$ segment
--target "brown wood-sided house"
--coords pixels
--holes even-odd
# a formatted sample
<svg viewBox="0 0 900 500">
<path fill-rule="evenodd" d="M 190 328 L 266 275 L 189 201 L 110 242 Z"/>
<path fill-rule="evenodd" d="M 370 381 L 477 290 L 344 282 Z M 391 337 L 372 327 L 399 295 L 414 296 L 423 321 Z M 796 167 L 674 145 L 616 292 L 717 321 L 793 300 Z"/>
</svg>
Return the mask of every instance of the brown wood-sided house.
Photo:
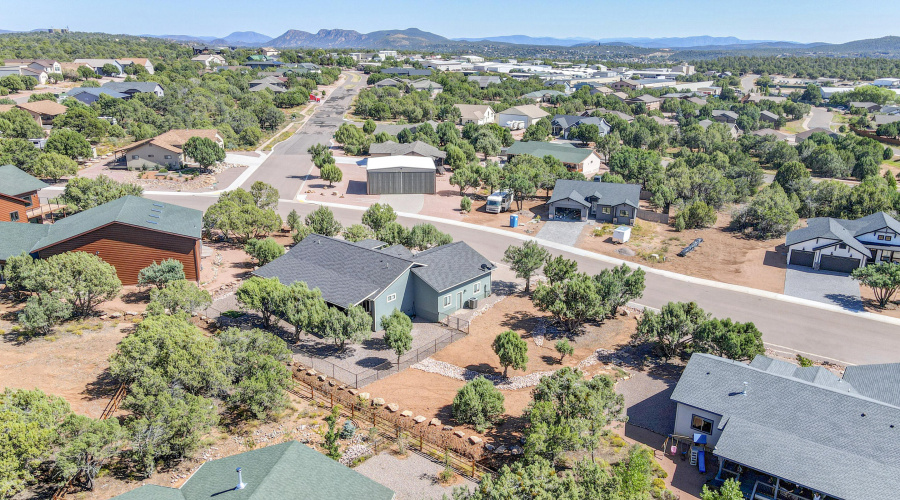
<svg viewBox="0 0 900 500">
<path fill-rule="evenodd" d="M 24 110 L 30 114 L 41 127 L 49 127 L 53 125 L 54 119 L 68 111 L 67 107 L 54 101 L 46 100 L 41 101 L 27 102 L 15 106 Z"/>
<path fill-rule="evenodd" d="M 0 221 L 29 223 L 29 210 L 40 206 L 37 191 L 49 186 L 43 182 L 22 171 L 13 165 L 0 166 Z"/>
<path fill-rule="evenodd" d="M 0 265 L 10 257 L 26 252 L 36 258 L 45 258 L 67 252 L 82 251 L 96 255 L 114 267 L 123 285 L 137 285 L 139 271 L 155 262 L 174 259 L 183 263 L 186 280 L 199 281 L 200 273 L 202 212 L 192 209 L 133 196 L 127 196 L 62 219 L 51 225 L 30 225 L 27 231 L 19 229 L 17 224 L 0 223 Z"/>
</svg>

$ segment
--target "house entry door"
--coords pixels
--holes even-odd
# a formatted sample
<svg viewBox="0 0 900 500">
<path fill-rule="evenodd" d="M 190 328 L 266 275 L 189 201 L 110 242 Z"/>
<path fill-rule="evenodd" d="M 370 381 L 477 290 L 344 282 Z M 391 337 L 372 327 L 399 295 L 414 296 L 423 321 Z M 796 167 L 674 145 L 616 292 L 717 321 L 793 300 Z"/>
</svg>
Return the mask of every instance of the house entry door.
<svg viewBox="0 0 900 500">
<path fill-rule="evenodd" d="M 463 291 L 459 291 L 461 292 L 458 292 L 458 308 L 461 309 L 463 308 Z"/>
</svg>

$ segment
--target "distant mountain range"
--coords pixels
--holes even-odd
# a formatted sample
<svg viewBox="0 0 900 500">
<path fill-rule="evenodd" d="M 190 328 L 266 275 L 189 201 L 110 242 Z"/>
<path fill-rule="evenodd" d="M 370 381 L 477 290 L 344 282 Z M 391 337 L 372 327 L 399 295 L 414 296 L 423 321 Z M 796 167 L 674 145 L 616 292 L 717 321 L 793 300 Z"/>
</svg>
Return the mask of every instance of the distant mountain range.
<svg viewBox="0 0 900 500">
<path fill-rule="evenodd" d="M 451 41 L 447 38 L 414 28 L 403 30 L 387 30 L 377 31 L 365 34 L 353 30 L 331 29 L 322 29 L 314 34 L 305 31 L 295 30 L 290 30 L 266 43 L 267 45 L 280 48 L 298 47 L 335 48 L 365 48 L 414 49 L 437 44 L 445 44 Z"/>
<path fill-rule="evenodd" d="M 704 36 L 655 38 L 600 38 L 596 39 L 579 37 L 565 38 L 543 37 L 534 37 L 522 35 L 511 35 L 507 36 L 496 36 L 480 38 L 458 38 L 453 40 L 474 42 L 485 41 L 532 45 L 571 46 L 590 44 L 617 45 L 622 44 L 645 48 L 677 48 L 711 46 L 745 45 L 772 42 L 759 40 L 744 40 L 734 37 L 720 37 Z"/>
</svg>

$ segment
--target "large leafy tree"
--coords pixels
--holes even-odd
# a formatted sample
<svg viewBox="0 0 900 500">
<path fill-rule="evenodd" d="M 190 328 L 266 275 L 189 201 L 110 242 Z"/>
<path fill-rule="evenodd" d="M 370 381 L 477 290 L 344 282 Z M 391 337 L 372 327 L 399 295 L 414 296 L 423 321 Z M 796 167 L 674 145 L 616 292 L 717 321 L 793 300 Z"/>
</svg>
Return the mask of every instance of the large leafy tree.
<svg viewBox="0 0 900 500">
<path fill-rule="evenodd" d="M 335 308 L 329 308 L 321 326 L 321 333 L 324 337 L 332 339 L 342 351 L 345 347 L 347 342 L 360 342 L 371 337 L 373 320 L 371 316 L 359 305 L 348 306 L 345 312 Z"/>
<path fill-rule="evenodd" d="M 879 263 L 852 270 L 851 277 L 863 285 L 872 289 L 876 298 L 879 308 L 884 308 L 888 303 L 900 287 L 900 266 L 887 262 L 879 262 Z"/>
<path fill-rule="evenodd" d="M 41 294 L 56 293 L 61 298 L 70 304 L 73 312 L 78 315 L 85 316 L 92 314 L 99 304 L 116 296 L 121 289 L 122 285 L 113 266 L 105 262 L 98 256 L 84 252 L 67 252 L 44 259 L 33 261 L 30 265 L 24 285 L 26 289 Z"/>
<path fill-rule="evenodd" d="M 452 412 L 454 419 L 461 423 L 474 425 L 478 429 L 483 429 L 497 420 L 505 411 L 503 394 L 486 378 L 479 376 L 469 381 L 457 392 L 452 404 Z"/>
<path fill-rule="evenodd" d="M 534 241 L 527 241 L 520 246 L 511 246 L 507 248 L 504 254 L 503 261 L 509 264 L 511 268 L 516 274 L 517 277 L 526 280 L 526 293 L 530 292 L 530 284 L 532 276 L 542 267 L 549 256 L 549 252 Z"/>
<path fill-rule="evenodd" d="M 713 318 L 701 323 L 693 334 L 692 343 L 692 352 L 705 352 L 736 360 L 752 360 L 755 356 L 765 354 L 765 347 L 762 338 L 762 334 L 752 322 L 744 323 L 734 322 L 730 319 L 717 319 Z"/>
<path fill-rule="evenodd" d="M 795 226 L 799 220 L 794 204 L 779 184 L 774 183 L 764 189 L 745 207 L 735 212 L 731 223 L 734 228 L 743 231 L 749 230 L 750 234 L 757 238 L 764 239 L 783 236 Z"/>
<path fill-rule="evenodd" d="M 535 290 L 533 297 L 534 304 L 541 311 L 550 312 L 559 323 L 569 332 L 576 332 L 586 320 L 602 318 L 607 315 L 609 310 L 600 294 L 600 283 L 585 273 L 578 273 L 568 279 L 550 284 L 540 283 Z"/>
<path fill-rule="evenodd" d="M 609 316 L 615 315 L 621 307 L 625 306 L 629 302 L 641 298 L 645 287 L 645 271 L 640 268 L 632 268 L 624 264 L 610 269 L 605 269 L 593 278 L 598 282 L 598 292 Z"/>
<path fill-rule="evenodd" d="M 46 142 L 44 150 L 49 153 L 57 153 L 68 157 L 72 159 L 85 158 L 91 158 L 92 152 L 90 144 L 81 133 L 70 129 L 60 129 L 52 133 Z"/>
<path fill-rule="evenodd" d="M 202 167 L 207 168 L 215 164 L 224 160 L 226 155 L 225 149 L 210 138 L 202 137 L 191 137 L 182 145 L 182 150 L 185 156 L 191 159 Z"/>
<path fill-rule="evenodd" d="M 270 328 L 274 317 L 287 292 L 287 288 L 276 278 L 263 278 L 255 276 L 244 281 L 235 293 L 238 302 L 243 307 L 254 311 L 260 314 L 265 328 Z"/>
<path fill-rule="evenodd" d="M 303 282 L 295 282 L 288 287 L 277 306 L 277 314 L 293 326 L 298 337 L 301 331 L 319 333 L 326 318 L 329 313 L 329 308 L 322 298 L 319 288 L 311 289 Z"/>
<path fill-rule="evenodd" d="M 504 367 L 503 377 L 507 377 L 509 367 L 519 370 L 525 370 L 527 365 L 528 359 L 527 353 L 528 349 L 526 341 L 522 339 L 519 334 L 511 330 L 508 330 L 496 336 L 492 344 L 492 348 L 499 359 L 500 364 Z"/>
<path fill-rule="evenodd" d="M 397 216 L 392 207 L 388 204 L 373 203 L 365 212 L 362 217 L 362 223 L 369 227 L 376 234 L 380 233 L 384 227 L 391 223 L 396 222 Z"/>
<path fill-rule="evenodd" d="M 252 184 L 249 192 L 252 197 L 254 202 L 259 209 L 266 210 L 278 208 L 279 191 L 272 185 L 260 181 L 256 181 Z"/>
<path fill-rule="evenodd" d="M 182 313 L 189 316 L 195 312 L 208 308 L 211 304 L 212 300 L 210 293 L 191 281 L 183 280 L 168 282 L 165 288 L 151 290 L 150 294 L 151 298 L 147 308 L 147 314 L 154 314 L 175 314 Z"/>
<path fill-rule="evenodd" d="M 223 193 L 217 202 L 208 208 L 203 217 L 204 229 L 209 232 L 216 230 L 221 232 L 225 238 L 234 238 L 243 243 L 249 240 L 278 230 L 282 225 L 281 217 L 271 208 L 264 209 L 259 207 L 257 201 L 250 192 L 239 188 L 233 191 Z"/>
<path fill-rule="evenodd" d="M 333 237 L 341 233 L 342 225 L 335 218 L 333 212 L 327 207 L 321 206 L 306 216 L 305 221 L 312 233 L 319 234 L 324 236 Z"/>
<path fill-rule="evenodd" d="M 412 321 L 408 316 L 397 308 L 389 315 L 382 316 L 381 324 L 384 331 L 384 340 L 388 347 L 392 349 L 397 355 L 397 364 L 399 368 L 401 356 L 410 350 L 413 341 L 412 330 L 413 326 Z"/>
<path fill-rule="evenodd" d="M 66 205 L 68 211 L 79 212 L 110 202 L 125 196 L 142 196 L 144 189 L 135 184 L 121 183 L 103 175 L 94 178 L 78 177 L 69 180 L 63 193 L 59 198 L 59 202 Z"/>
<path fill-rule="evenodd" d="M 42 178 L 48 178 L 56 181 L 64 176 L 77 174 L 78 170 L 78 164 L 73 160 L 67 156 L 56 153 L 49 152 L 40 154 L 36 159 L 32 167 L 31 172 L 36 176 Z"/>
<path fill-rule="evenodd" d="M 174 259 L 166 259 L 159 263 L 154 262 L 145 268 L 140 270 L 138 277 L 138 284 L 143 285 L 151 285 L 157 288 L 163 288 L 169 283 L 175 281 L 186 279 L 183 263 Z"/>
<path fill-rule="evenodd" d="M 26 329 L 34 334 L 48 335 L 54 326 L 70 318 L 72 314 L 72 305 L 64 300 L 59 292 L 51 292 L 29 297 L 25 306 L 18 316 L 19 323 Z"/>
<path fill-rule="evenodd" d="M 121 453 L 126 441 L 126 432 L 117 419 L 97 420 L 80 415 L 70 414 L 58 428 L 60 448 L 55 455 L 55 471 L 63 478 L 68 478 L 80 473 L 90 481 L 97 476 L 103 463 L 113 457 Z"/>
<path fill-rule="evenodd" d="M 285 392 L 293 383 L 287 364 L 291 359 L 291 353 L 284 341 L 272 334 L 258 329 L 246 330 L 231 328 L 219 334 L 219 343 L 231 359 L 227 373 L 231 381 L 232 389 L 228 399 L 230 403 L 244 409 L 258 419 L 266 418 L 287 407 L 288 401 Z"/>
<path fill-rule="evenodd" d="M 256 260 L 259 266 L 263 266 L 271 262 L 281 256 L 285 253 L 284 247 L 271 237 L 260 240 L 258 239 L 252 239 L 247 242 L 244 247 L 244 251 Z"/>
<path fill-rule="evenodd" d="M 697 328 L 710 317 L 695 303 L 670 302 L 662 307 L 659 313 L 646 309 L 634 335 L 635 340 L 653 342 L 659 352 L 666 360 L 681 353 L 690 342 Z"/>
<path fill-rule="evenodd" d="M 589 451 L 595 449 L 606 426 L 613 422 L 624 422 L 624 397 L 615 392 L 613 379 L 605 376 L 598 376 L 586 381 L 579 370 L 565 367 L 542 379 L 533 392 L 533 401 L 524 413 L 529 425 L 526 431 L 526 458 L 541 457 L 554 463 L 564 451 Z"/>
</svg>

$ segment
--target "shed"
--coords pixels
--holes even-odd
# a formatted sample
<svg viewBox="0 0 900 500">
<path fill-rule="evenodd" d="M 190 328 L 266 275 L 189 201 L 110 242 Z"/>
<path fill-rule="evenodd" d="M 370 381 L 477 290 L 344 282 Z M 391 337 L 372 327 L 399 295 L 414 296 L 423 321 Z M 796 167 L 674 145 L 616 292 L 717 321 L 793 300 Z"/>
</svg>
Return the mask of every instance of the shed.
<svg viewBox="0 0 900 500">
<path fill-rule="evenodd" d="M 375 157 L 367 159 L 367 194 L 371 195 L 380 194 L 434 194 L 436 190 L 436 168 L 432 157 L 406 156 L 386 156 L 384 157 Z"/>
</svg>

